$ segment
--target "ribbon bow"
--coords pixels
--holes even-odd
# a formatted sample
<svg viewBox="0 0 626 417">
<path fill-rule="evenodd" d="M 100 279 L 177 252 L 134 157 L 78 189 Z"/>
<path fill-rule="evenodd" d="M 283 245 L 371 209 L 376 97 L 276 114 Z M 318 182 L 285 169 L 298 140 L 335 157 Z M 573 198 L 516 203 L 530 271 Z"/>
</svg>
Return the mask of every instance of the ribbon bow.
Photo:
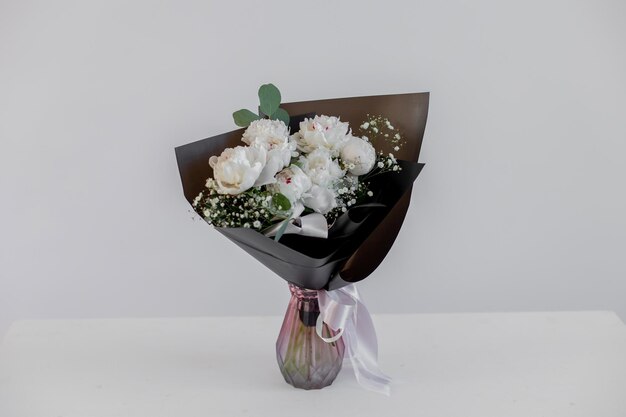
<svg viewBox="0 0 626 417">
<path fill-rule="evenodd" d="M 317 213 L 312 213 L 302 216 L 301 215 L 305 209 L 302 203 L 297 202 L 288 218 L 263 230 L 262 233 L 269 237 L 277 236 L 276 241 L 284 234 L 294 234 L 325 239 L 329 237 L 329 226 L 324 215 Z M 352 234 L 378 209 L 385 208 L 385 204 L 375 203 L 367 203 L 353 207 L 334 221 L 331 232 L 333 237 L 344 237 Z M 351 216 L 351 212 L 356 214 Z"/>
<path fill-rule="evenodd" d="M 318 295 L 320 311 L 316 325 L 316 331 L 318 336 L 328 343 L 343 337 L 347 356 L 350 360 L 358 383 L 365 388 L 389 396 L 390 390 L 391 378 L 382 373 L 378 365 L 378 350 L 376 334 L 370 314 L 361 299 L 355 284 L 351 284 L 342 288 L 331 291 L 319 290 Z M 339 333 L 329 339 L 322 336 L 323 322 Z"/>
</svg>

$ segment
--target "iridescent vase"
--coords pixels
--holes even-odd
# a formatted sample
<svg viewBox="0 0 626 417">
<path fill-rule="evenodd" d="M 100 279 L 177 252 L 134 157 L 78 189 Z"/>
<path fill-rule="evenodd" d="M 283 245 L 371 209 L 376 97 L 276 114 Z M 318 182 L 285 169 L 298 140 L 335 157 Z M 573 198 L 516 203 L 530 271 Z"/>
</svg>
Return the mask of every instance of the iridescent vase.
<svg viewBox="0 0 626 417">
<path fill-rule="evenodd" d="M 325 342 L 316 334 L 316 322 L 320 313 L 317 291 L 301 288 L 289 283 L 291 297 L 276 344 L 276 350 L 279 367 L 286 382 L 297 388 L 306 389 L 320 389 L 331 384 L 341 370 L 345 347 L 342 338 L 330 343 Z M 322 335 L 326 338 L 331 338 L 337 334 L 324 323 L 322 327 Z"/>
</svg>

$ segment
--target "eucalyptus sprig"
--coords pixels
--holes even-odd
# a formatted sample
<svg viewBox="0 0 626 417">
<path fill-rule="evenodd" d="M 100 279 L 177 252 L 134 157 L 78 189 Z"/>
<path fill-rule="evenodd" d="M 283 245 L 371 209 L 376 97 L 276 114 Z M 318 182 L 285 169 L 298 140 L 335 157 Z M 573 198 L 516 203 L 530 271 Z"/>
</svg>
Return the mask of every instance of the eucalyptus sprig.
<svg viewBox="0 0 626 417">
<path fill-rule="evenodd" d="M 280 107 L 281 101 L 281 95 L 279 89 L 271 83 L 265 84 L 260 87 L 258 93 L 260 104 L 258 114 L 255 113 L 247 109 L 243 109 L 233 112 L 233 118 L 236 125 L 242 127 L 248 127 L 254 120 L 258 120 L 264 118 L 268 118 L 274 120 L 280 120 L 288 126 L 289 125 L 290 117 L 287 111 Z"/>
</svg>

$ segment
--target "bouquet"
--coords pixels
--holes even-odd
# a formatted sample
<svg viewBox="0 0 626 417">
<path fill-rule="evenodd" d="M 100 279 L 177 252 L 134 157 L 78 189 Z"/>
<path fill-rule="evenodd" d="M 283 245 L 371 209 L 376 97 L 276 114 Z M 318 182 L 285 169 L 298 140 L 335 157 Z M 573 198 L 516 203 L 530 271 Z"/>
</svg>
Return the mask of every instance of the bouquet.
<svg viewBox="0 0 626 417">
<path fill-rule="evenodd" d="M 412 185 L 424 164 L 417 163 L 428 107 L 428 93 L 342 99 L 282 104 L 280 91 L 273 84 L 264 84 L 259 90 L 258 112 L 243 109 L 233 113 L 234 122 L 242 129 L 179 147 L 176 152 L 185 194 L 192 207 L 205 221 L 290 283 L 292 297 L 277 343 L 277 358 L 285 380 L 296 387 L 308 389 L 330 385 L 340 370 L 344 354 L 350 359 L 358 381 L 367 388 L 388 393 L 390 380 L 378 369 L 376 337 L 371 320 L 354 284 L 369 275 L 383 259 L 394 241 L 408 207 Z"/>
</svg>

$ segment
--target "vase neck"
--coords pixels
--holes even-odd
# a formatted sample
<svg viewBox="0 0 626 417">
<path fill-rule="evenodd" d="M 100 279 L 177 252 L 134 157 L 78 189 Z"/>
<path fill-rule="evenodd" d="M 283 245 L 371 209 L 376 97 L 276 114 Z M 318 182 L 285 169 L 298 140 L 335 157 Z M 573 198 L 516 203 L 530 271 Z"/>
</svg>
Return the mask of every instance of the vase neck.
<svg viewBox="0 0 626 417">
<path fill-rule="evenodd" d="M 299 300 L 314 300 L 318 298 L 318 294 L 317 290 L 313 290 L 302 288 L 290 283 L 289 287 L 291 294 Z"/>
<path fill-rule="evenodd" d="M 296 310 L 301 322 L 306 326 L 309 327 L 315 326 L 319 313 L 318 292 L 315 290 L 305 289 L 289 283 L 292 298 L 290 304 L 294 310 Z"/>
</svg>

